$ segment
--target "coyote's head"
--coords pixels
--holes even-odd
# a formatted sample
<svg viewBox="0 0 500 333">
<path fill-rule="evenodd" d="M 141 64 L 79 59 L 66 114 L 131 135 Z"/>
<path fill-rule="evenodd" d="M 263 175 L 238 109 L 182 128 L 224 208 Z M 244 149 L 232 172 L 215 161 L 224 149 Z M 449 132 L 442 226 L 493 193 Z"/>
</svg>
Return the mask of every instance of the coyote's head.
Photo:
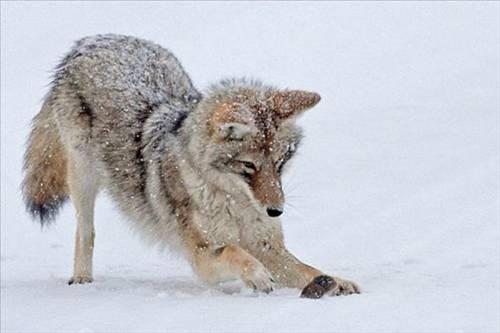
<svg viewBox="0 0 500 333">
<path fill-rule="evenodd" d="M 301 131 L 294 123 L 294 118 L 302 112 L 316 105 L 321 98 L 317 93 L 293 90 L 279 90 L 254 82 L 232 80 L 223 82 L 213 87 L 194 112 L 198 115 L 190 119 L 196 119 L 190 127 L 192 131 L 189 149 L 199 164 L 195 166 L 203 178 L 227 192 L 229 197 L 250 199 L 248 203 L 261 212 L 272 217 L 282 215 L 284 200 L 281 177 L 286 164 L 294 154 L 301 139 Z"/>
</svg>

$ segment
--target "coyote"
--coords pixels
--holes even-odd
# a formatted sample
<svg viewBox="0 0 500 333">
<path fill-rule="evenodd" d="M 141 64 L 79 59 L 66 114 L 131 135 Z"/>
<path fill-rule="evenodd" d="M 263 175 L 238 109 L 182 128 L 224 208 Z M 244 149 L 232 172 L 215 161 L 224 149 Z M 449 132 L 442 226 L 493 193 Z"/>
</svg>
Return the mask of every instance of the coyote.
<svg viewBox="0 0 500 333">
<path fill-rule="evenodd" d="M 154 242 L 179 250 L 189 261 L 194 271 L 202 281 L 212 284 L 238 279 L 255 290 L 268 293 L 275 287 L 300 288 L 303 297 L 318 298 L 324 295 L 338 295 L 360 293 L 357 284 L 326 274 L 301 262 L 286 249 L 279 217 L 283 211 L 284 197 L 281 182 L 281 176 L 300 143 L 301 133 L 294 121 L 297 116 L 318 103 L 321 97 L 315 93 L 297 90 L 279 90 L 256 81 L 241 79 L 222 80 L 202 94 L 193 85 L 190 78 L 174 55 L 157 44 L 130 36 L 107 34 L 83 38 L 77 42 L 56 68 L 50 90 L 46 96 L 41 110 L 34 118 L 24 158 L 24 177 L 22 189 L 28 212 L 43 225 L 53 220 L 66 198 L 71 198 L 76 211 L 77 224 L 73 274 L 68 284 L 90 283 L 93 279 L 92 262 L 94 246 L 94 203 L 99 190 L 104 189 L 137 229 Z"/>
</svg>

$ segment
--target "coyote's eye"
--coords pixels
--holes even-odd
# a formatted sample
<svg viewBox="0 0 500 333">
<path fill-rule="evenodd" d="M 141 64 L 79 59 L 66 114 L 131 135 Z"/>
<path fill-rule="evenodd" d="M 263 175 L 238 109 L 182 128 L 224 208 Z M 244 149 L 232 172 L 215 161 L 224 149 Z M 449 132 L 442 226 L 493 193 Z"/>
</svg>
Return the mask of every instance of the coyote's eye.
<svg viewBox="0 0 500 333">
<path fill-rule="evenodd" d="M 240 164 L 241 167 L 239 172 L 237 173 L 241 176 L 242 176 L 247 183 L 250 183 L 252 175 L 257 171 L 257 169 L 254 163 L 247 161 L 245 161 L 237 160 L 236 163 Z"/>
<path fill-rule="evenodd" d="M 247 161 L 237 161 L 237 162 L 242 164 L 245 168 L 252 170 L 252 172 L 255 172 L 256 171 L 256 167 L 254 163 Z"/>
</svg>

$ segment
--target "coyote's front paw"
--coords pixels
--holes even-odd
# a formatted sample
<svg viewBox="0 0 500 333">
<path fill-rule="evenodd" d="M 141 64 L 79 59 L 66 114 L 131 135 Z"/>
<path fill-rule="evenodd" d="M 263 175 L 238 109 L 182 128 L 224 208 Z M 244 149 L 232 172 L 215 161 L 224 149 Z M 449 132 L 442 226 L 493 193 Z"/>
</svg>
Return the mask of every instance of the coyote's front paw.
<svg viewBox="0 0 500 333">
<path fill-rule="evenodd" d="M 331 277 L 326 275 L 320 275 L 313 279 L 314 280 L 304 288 L 302 292 L 301 297 L 308 298 L 320 298 L 326 294 L 333 296 L 344 295 L 348 295 L 356 293 L 360 293 L 360 289 L 355 283 L 335 277 Z"/>
<path fill-rule="evenodd" d="M 93 282 L 93 278 L 89 276 L 74 276 L 68 281 L 68 285 L 77 284 L 85 284 Z"/>
<path fill-rule="evenodd" d="M 268 270 L 259 262 L 244 270 L 242 275 L 242 279 L 245 284 L 249 287 L 254 289 L 254 290 L 266 293 L 269 293 L 273 291 L 273 286 L 275 282 Z"/>
</svg>

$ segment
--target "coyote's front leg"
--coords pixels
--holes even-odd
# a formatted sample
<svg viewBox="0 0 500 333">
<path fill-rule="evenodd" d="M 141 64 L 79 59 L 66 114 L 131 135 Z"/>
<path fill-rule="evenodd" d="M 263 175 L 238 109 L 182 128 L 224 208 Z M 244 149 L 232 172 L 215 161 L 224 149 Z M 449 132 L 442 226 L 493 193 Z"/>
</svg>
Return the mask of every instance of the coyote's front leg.
<svg viewBox="0 0 500 333">
<path fill-rule="evenodd" d="M 360 292 L 359 287 L 353 282 L 336 277 L 326 275 L 319 270 L 303 263 L 299 260 L 286 249 L 284 242 L 280 224 L 269 222 L 265 225 L 258 222 L 253 230 L 249 231 L 245 246 L 271 273 L 277 282 L 278 286 L 292 288 L 297 288 L 302 290 L 302 297 L 313 298 L 319 298 L 326 294 L 331 295 L 347 295 Z"/>
<path fill-rule="evenodd" d="M 240 279 L 250 288 L 267 293 L 271 292 L 273 289 L 274 280 L 269 272 L 261 262 L 237 245 L 217 246 L 204 245 L 196 245 L 191 251 L 191 261 L 193 269 L 198 276 L 207 283 L 214 284 L 230 280 Z"/>
<path fill-rule="evenodd" d="M 271 273 L 275 278 L 278 284 L 285 287 L 302 289 L 302 297 L 311 298 L 319 298 L 326 294 L 334 296 L 339 295 L 348 295 L 361 292 L 359 287 L 353 282 L 332 276 L 326 275 L 319 270 L 303 263 L 299 260 L 286 249 L 281 241 L 273 243 L 267 242 L 262 249 L 258 258 Z"/>
</svg>

